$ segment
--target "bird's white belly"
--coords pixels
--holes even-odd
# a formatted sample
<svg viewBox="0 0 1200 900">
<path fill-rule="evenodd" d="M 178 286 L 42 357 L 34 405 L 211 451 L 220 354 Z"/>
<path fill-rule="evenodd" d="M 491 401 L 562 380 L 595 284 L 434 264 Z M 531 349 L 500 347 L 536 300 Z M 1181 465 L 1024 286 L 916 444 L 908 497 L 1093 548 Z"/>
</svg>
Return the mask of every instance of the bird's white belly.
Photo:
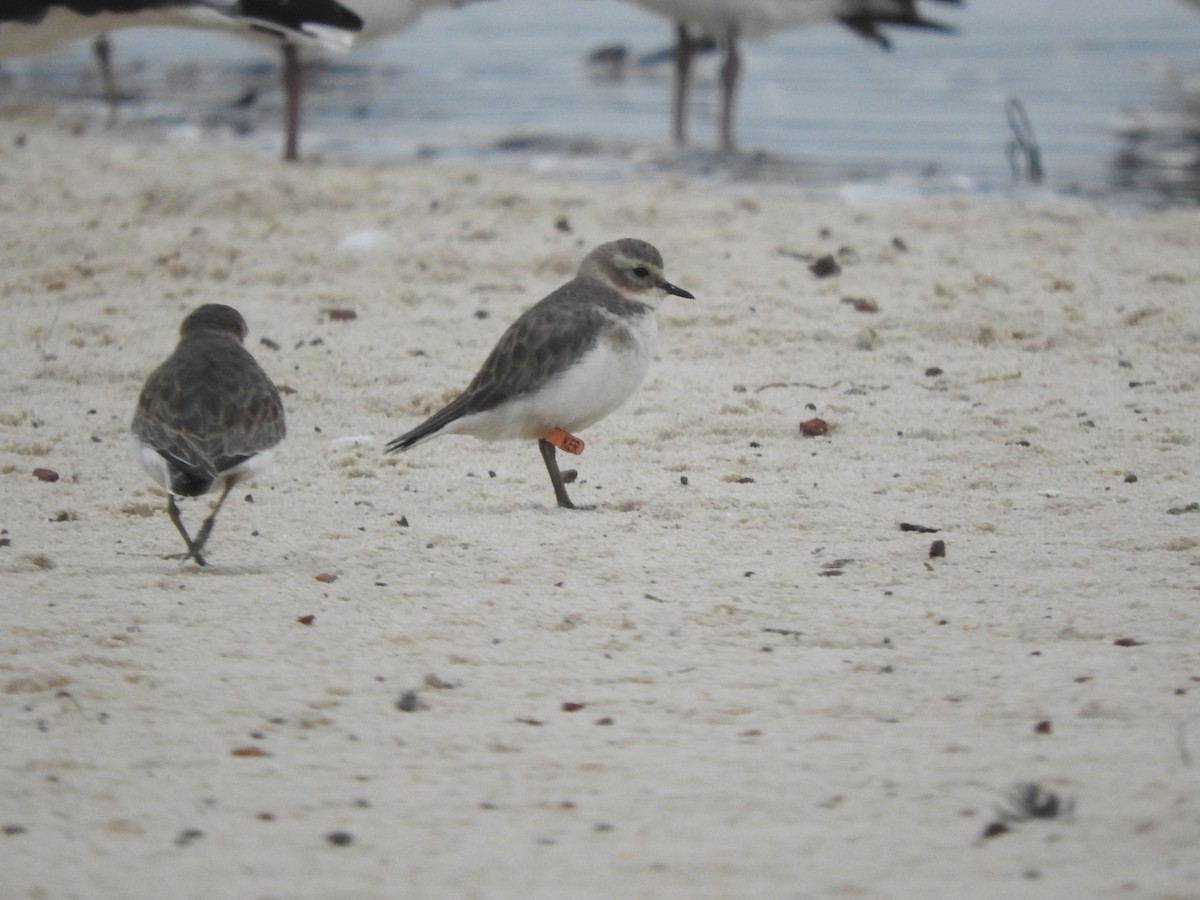
<svg viewBox="0 0 1200 900">
<path fill-rule="evenodd" d="M 169 463 L 157 450 L 130 434 L 130 449 L 133 457 L 159 486 L 167 493 L 171 493 L 171 475 Z M 210 487 L 208 492 L 221 488 L 231 479 L 239 481 L 251 479 L 271 464 L 275 456 L 276 448 L 272 447 L 254 454 L 236 466 L 221 472 Z"/>
<path fill-rule="evenodd" d="M 569 368 L 545 384 L 540 390 L 514 398 L 488 411 L 464 417 L 447 426 L 445 433 L 465 433 L 488 440 L 509 438 L 536 439 L 545 436 L 551 429 L 558 428 L 571 432 L 583 430 L 616 410 L 631 396 L 644 379 L 655 351 L 657 330 L 653 314 L 647 314 L 642 319 L 616 330 Z"/>
<path fill-rule="evenodd" d="M 641 6 L 672 18 L 702 27 L 719 37 L 729 23 L 737 23 L 741 34 L 747 37 L 760 37 L 782 28 L 802 27 L 822 22 L 849 11 L 845 0 L 634 0 Z"/>
<path fill-rule="evenodd" d="M 167 462 L 157 451 L 130 434 L 130 450 L 132 456 L 164 491 L 170 492 L 170 475 Z"/>
</svg>

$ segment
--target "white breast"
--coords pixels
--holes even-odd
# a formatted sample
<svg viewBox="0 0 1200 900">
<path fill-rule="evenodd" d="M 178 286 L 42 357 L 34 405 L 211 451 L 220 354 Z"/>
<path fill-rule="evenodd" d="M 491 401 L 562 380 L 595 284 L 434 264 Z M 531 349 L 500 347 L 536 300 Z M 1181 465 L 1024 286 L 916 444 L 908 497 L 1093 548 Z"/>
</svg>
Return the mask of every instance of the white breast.
<svg viewBox="0 0 1200 900">
<path fill-rule="evenodd" d="M 536 392 L 511 399 L 486 412 L 463 417 L 447 426 L 443 432 L 468 434 L 488 440 L 505 439 L 538 439 L 556 427 L 571 432 L 581 431 L 613 412 L 625 402 L 643 381 L 656 348 L 657 326 L 653 313 L 648 312 L 636 320 L 617 320 L 617 326 L 591 350 Z"/>
</svg>

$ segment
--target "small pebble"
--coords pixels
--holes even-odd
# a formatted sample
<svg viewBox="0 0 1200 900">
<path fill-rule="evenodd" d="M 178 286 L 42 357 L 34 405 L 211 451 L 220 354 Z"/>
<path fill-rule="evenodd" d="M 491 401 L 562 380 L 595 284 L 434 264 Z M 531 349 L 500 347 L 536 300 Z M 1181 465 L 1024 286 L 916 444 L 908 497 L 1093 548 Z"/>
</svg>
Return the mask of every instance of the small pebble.
<svg viewBox="0 0 1200 900">
<path fill-rule="evenodd" d="M 1004 834 L 1010 831 L 1010 827 L 1003 822 L 999 821 L 993 821 L 986 826 L 982 833 L 982 838 L 989 839 Z"/>
<path fill-rule="evenodd" d="M 204 836 L 204 832 L 198 829 L 190 828 L 180 832 L 175 839 L 174 843 L 180 847 L 184 847 L 192 843 L 198 839 Z"/>
<path fill-rule="evenodd" d="M 406 690 L 396 702 L 396 707 L 399 711 L 408 712 L 420 711 L 429 708 L 420 698 L 416 690 Z"/>
<path fill-rule="evenodd" d="M 828 254 L 820 257 L 810 264 L 809 269 L 817 278 L 824 278 L 834 276 L 841 273 L 841 267 L 833 256 Z"/>
<path fill-rule="evenodd" d="M 879 312 L 879 307 L 876 301 L 868 298 L 854 297 L 842 297 L 842 303 L 852 306 L 854 310 L 864 313 L 875 313 Z"/>
</svg>

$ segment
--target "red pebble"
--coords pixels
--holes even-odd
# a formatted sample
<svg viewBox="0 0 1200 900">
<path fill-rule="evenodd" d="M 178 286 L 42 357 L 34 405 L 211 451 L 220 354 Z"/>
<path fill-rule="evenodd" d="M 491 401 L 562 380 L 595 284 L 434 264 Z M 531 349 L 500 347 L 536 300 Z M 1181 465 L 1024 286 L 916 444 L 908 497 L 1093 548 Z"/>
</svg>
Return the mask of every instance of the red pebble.
<svg viewBox="0 0 1200 900">
<path fill-rule="evenodd" d="M 814 418 L 800 423 L 800 431 L 803 436 L 812 437 L 827 434 L 828 426 L 824 419 Z"/>
</svg>

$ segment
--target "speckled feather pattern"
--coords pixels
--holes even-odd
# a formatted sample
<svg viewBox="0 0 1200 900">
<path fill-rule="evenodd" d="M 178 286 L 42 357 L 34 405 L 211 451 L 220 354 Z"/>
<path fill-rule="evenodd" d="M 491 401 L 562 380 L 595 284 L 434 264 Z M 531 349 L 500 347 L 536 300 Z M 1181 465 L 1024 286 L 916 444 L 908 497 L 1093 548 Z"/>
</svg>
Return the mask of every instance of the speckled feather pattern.
<svg viewBox="0 0 1200 900">
<path fill-rule="evenodd" d="M 199 494 L 209 489 L 221 473 L 278 444 L 286 434 L 284 411 L 278 390 L 250 353 L 241 344 L 241 335 L 228 330 L 203 327 L 189 330 L 186 320 L 181 338 L 173 354 L 150 375 L 141 392 L 132 425 L 134 438 L 158 451 L 170 463 L 174 490 L 177 471 L 179 486 L 192 485 L 178 493 Z"/>
</svg>

